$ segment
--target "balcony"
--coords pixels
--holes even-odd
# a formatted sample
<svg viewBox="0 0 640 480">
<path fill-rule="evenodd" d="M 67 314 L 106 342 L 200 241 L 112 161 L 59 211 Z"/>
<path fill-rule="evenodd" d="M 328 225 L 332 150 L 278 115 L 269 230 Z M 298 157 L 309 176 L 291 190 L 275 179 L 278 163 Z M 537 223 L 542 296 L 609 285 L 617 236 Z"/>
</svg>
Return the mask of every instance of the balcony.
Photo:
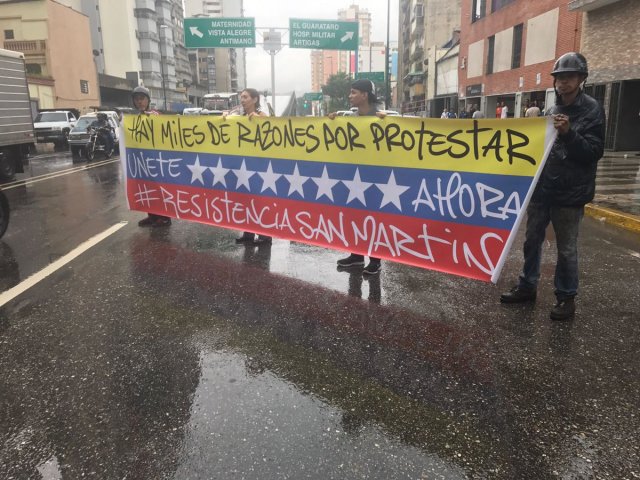
<svg viewBox="0 0 640 480">
<path fill-rule="evenodd" d="M 594 10 L 610 5 L 621 0 L 570 0 L 568 4 L 568 11 L 574 11 L 576 10 L 586 12 Z"/>
<path fill-rule="evenodd" d="M 25 53 L 25 57 L 28 56 L 42 56 L 46 55 L 46 40 L 34 40 L 30 41 L 18 40 L 4 40 L 4 48 L 8 50 Z"/>
</svg>

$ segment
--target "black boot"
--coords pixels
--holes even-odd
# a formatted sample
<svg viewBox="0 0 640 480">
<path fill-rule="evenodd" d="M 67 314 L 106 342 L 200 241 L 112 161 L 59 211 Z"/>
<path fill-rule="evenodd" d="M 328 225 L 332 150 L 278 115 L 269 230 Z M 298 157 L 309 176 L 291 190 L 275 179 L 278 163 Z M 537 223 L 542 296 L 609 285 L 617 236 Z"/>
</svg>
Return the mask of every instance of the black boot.
<svg viewBox="0 0 640 480">
<path fill-rule="evenodd" d="M 244 232 L 242 236 L 238 238 L 234 239 L 237 244 L 252 244 L 254 240 L 254 234 L 249 232 Z"/>
<path fill-rule="evenodd" d="M 529 289 L 523 288 L 519 286 L 514 286 L 509 292 L 503 293 L 500 297 L 501 303 L 518 303 L 531 302 L 536 300 L 536 289 Z"/>
<path fill-rule="evenodd" d="M 570 297 L 562 299 L 558 299 L 557 304 L 553 308 L 550 313 L 550 318 L 553 320 L 567 320 L 573 317 L 575 313 L 575 303 L 573 297 Z"/>
</svg>

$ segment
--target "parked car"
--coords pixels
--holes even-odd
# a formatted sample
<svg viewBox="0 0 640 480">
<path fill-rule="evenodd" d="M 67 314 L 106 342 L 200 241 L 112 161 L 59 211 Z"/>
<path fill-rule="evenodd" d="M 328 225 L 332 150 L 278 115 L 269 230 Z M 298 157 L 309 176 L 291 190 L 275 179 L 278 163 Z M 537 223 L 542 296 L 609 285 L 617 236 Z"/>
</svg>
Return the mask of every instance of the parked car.
<svg viewBox="0 0 640 480">
<path fill-rule="evenodd" d="M 53 143 L 57 147 L 66 146 L 69 133 L 75 125 L 79 115 L 79 111 L 75 110 L 64 110 L 40 110 L 34 121 L 34 126 L 37 143 Z"/>
<path fill-rule="evenodd" d="M 114 111 L 101 111 L 86 114 L 80 117 L 75 125 L 69 134 L 68 143 L 73 159 L 78 159 L 86 153 L 86 147 L 90 139 L 90 134 L 87 129 L 97 118 L 97 113 L 103 113 L 107 114 L 108 120 L 115 132 L 114 149 L 119 151 L 119 134 L 118 113 Z"/>
</svg>

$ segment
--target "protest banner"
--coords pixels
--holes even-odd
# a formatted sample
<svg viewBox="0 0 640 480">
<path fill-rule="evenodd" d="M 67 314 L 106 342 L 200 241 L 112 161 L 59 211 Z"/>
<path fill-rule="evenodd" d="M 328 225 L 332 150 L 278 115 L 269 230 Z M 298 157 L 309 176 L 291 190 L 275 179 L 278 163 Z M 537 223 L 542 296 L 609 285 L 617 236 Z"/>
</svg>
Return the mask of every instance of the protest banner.
<svg viewBox="0 0 640 480">
<path fill-rule="evenodd" d="M 505 259 L 556 133 L 549 118 L 506 120 L 450 120 L 392 117 L 278 118 L 150 116 L 125 116 L 123 127 L 124 148 L 121 153 L 129 209 L 143 211 L 388 259 L 416 266 L 496 282 Z"/>
</svg>

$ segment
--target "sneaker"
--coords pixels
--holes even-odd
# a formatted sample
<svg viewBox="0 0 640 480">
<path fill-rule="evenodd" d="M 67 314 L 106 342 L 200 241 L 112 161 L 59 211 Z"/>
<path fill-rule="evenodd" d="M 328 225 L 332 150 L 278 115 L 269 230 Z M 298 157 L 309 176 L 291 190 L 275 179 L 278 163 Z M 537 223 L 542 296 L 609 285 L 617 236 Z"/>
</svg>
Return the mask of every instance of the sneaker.
<svg viewBox="0 0 640 480">
<path fill-rule="evenodd" d="M 337 261 L 337 265 L 340 267 L 363 266 L 364 266 L 364 258 L 362 255 L 352 254 L 347 257 Z"/>
<path fill-rule="evenodd" d="M 574 316 L 575 312 L 575 303 L 573 297 L 569 297 L 558 301 L 556 305 L 553 308 L 550 313 L 550 318 L 553 320 L 565 320 L 569 319 Z"/>
<path fill-rule="evenodd" d="M 271 245 L 272 243 L 272 238 L 268 236 L 264 236 L 260 235 L 257 239 L 252 242 L 256 245 Z"/>
<path fill-rule="evenodd" d="M 154 220 L 152 217 L 149 216 L 139 221 L 138 224 L 139 227 L 144 227 L 151 226 Z"/>
<path fill-rule="evenodd" d="M 254 235 L 252 234 L 243 234 L 242 236 L 235 239 L 235 243 L 238 244 L 250 244 L 254 242 Z"/>
<path fill-rule="evenodd" d="M 162 216 L 159 216 L 152 220 L 151 226 L 154 227 L 161 227 L 170 226 L 171 224 L 171 218 Z"/>
<path fill-rule="evenodd" d="M 501 294 L 500 299 L 501 303 L 520 303 L 534 301 L 536 300 L 536 290 L 523 288 L 519 286 L 515 286 L 508 292 Z"/>
<path fill-rule="evenodd" d="M 374 275 L 378 274 L 381 270 L 381 263 L 379 262 L 370 262 L 363 270 L 363 275 Z"/>
</svg>

